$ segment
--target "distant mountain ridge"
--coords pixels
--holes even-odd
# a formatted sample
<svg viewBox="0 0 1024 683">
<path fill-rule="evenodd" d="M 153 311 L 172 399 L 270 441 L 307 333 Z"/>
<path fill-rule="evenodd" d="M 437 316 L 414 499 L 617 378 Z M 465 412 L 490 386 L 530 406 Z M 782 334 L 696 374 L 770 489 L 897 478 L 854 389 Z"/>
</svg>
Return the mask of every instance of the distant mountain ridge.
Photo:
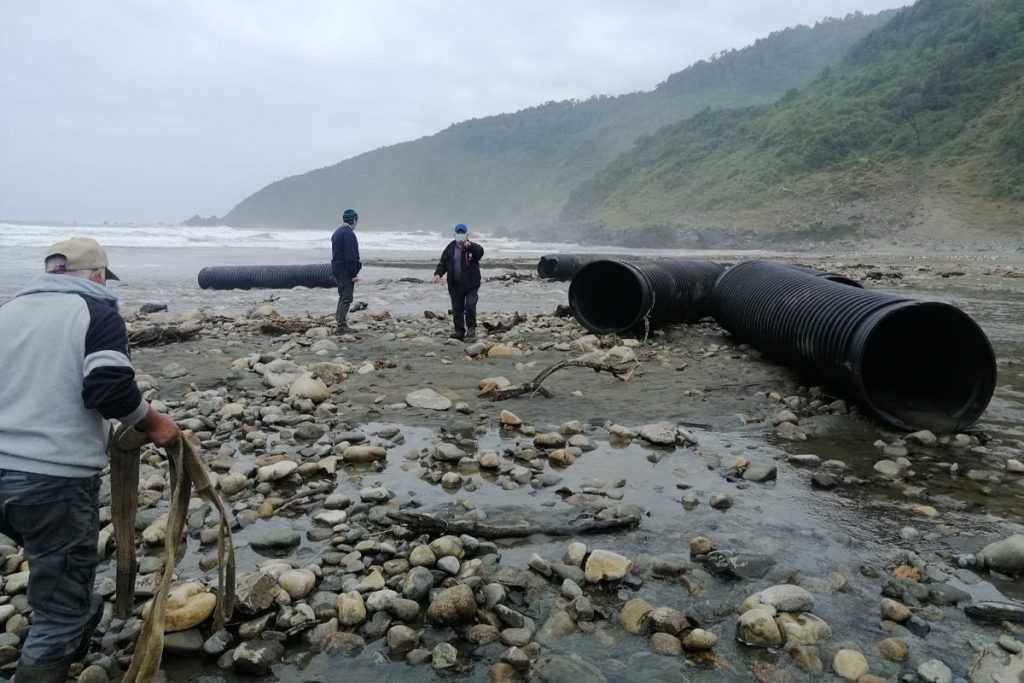
<svg viewBox="0 0 1024 683">
<path fill-rule="evenodd" d="M 761 243 L 769 236 L 797 239 L 873 239 L 888 243 L 955 244 L 988 239 L 1024 243 L 1024 4 L 1019 0 L 921 0 L 860 41 L 847 55 L 803 89 L 790 91 L 774 104 L 734 109 L 708 109 L 650 135 L 573 191 L 561 219 L 581 232 L 632 233 L 641 228 L 675 235 L 680 228 L 697 235 L 718 229 Z"/>
<path fill-rule="evenodd" d="M 571 192 L 632 148 L 637 139 L 709 107 L 735 107 L 770 102 L 794 88 L 805 86 L 828 65 L 838 63 L 851 48 L 896 15 L 893 11 L 873 15 L 853 14 L 846 17 L 778 31 L 746 48 L 721 53 L 711 60 L 701 61 L 669 77 L 652 91 L 615 96 L 597 96 L 581 101 L 550 102 L 516 112 L 456 123 L 433 136 L 376 149 L 328 167 L 276 181 L 246 198 L 222 218 L 225 224 L 240 227 L 324 227 L 337 222 L 340 209 L 353 204 L 375 226 L 390 228 L 436 228 L 458 220 L 482 230 L 542 230 L 566 217 L 588 220 L 602 212 L 599 206 L 584 206 L 578 194 L 572 209 L 565 208 Z M 650 137 L 642 138 L 639 148 L 650 148 Z"/>
</svg>

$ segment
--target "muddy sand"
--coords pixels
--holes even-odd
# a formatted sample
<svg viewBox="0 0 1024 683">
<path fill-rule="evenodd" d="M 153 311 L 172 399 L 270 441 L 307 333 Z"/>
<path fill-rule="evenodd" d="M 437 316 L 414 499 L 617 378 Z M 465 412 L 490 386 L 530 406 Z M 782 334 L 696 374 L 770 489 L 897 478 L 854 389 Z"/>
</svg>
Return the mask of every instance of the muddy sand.
<svg viewBox="0 0 1024 683">
<path fill-rule="evenodd" d="M 921 258 L 855 256 L 818 262 L 873 287 L 950 301 L 970 313 L 990 336 L 1000 365 L 996 393 L 986 415 L 964 435 L 905 435 L 861 414 L 856 406 L 732 339 L 712 322 L 657 330 L 646 339 L 591 336 L 571 318 L 559 317 L 547 306 L 560 285 L 532 280 L 499 284 L 519 290 L 518 301 L 543 301 L 544 310 L 488 312 L 480 325 L 512 327 L 469 344 L 449 339 L 446 319 L 372 308 L 351 316 L 352 335 L 332 337 L 330 317 L 279 317 L 270 303 L 228 316 L 179 311 L 129 318 L 130 330 L 197 329 L 190 341 L 136 348 L 134 360 L 146 393 L 193 431 L 235 517 L 242 604 L 226 633 L 211 634 L 209 620 L 173 636 L 164 664 L 168 680 L 330 681 L 374 674 L 384 680 L 546 681 L 825 680 L 990 681 L 1024 671 L 1024 535 L 1024 414 L 1024 263 L 1000 256 Z M 420 533 L 387 517 L 398 510 L 494 524 L 583 524 L 595 520 L 632 520 L 637 525 L 597 535 L 494 538 Z M 215 515 L 196 505 L 176 585 L 192 579 L 215 586 L 209 541 Z M 556 362 L 582 357 L 631 371 L 627 377 L 571 366 L 555 372 L 542 384 L 551 397 L 528 394 L 496 402 L 480 397 L 481 386 L 525 383 Z M 138 624 L 105 621 L 103 639 L 86 661 L 92 674 L 115 676 L 129 655 Z M 166 464 L 149 453 L 141 477 L 139 532 L 167 510 Z M 106 547 L 99 582 L 109 592 L 116 550 Z M 276 579 L 256 590 L 252 581 L 266 574 Z M 304 586 L 284 585 L 287 571 Z"/>
</svg>

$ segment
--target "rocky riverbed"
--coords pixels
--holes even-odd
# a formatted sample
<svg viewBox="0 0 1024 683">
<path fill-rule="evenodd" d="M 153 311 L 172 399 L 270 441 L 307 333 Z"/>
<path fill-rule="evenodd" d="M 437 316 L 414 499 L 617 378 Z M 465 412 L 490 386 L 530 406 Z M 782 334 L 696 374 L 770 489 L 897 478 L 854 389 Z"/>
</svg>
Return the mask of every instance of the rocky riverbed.
<svg viewBox="0 0 1024 683">
<path fill-rule="evenodd" d="M 228 316 L 204 310 L 126 314 L 131 331 L 154 340 L 178 332 L 188 340 L 135 350 L 142 391 L 190 431 L 234 519 L 239 569 L 235 617 L 224 631 L 210 632 L 216 576 L 216 513 L 194 499 L 175 584 L 164 665 L 167 681 L 326 681 L 367 676 L 399 681 L 673 681 L 700 680 L 1017 681 L 1024 671 L 1024 513 L 1024 267 L 990 260 L 870 260 L 854 257 L 820 264 L 876 286 L 949 300 L 971 313 L 993 339 L 1000 371 L 996 397 L 980 423 L 964 434 L 897 433 L 860 414 L 856 406 L 737 343 L 711 322 L 656 331 L 648 339 L 593 337 L 559 310 L 487 313 L 473 345 L 451 340 L 443 310 L 400 315 L 376 306 L 353 316 L 352 335 L 332 336 L 330 317 L 280 315 L 270 303 Z M 107 611 L 79 681 L 115 680 L 130 658 L 141 619 L 113 620 L 114 559 L 108 484 L 105 489 L 97 590 L 108 598 Z M 159 569 L 170 487 L 166 461 L 153 450 L 144 452 L 139 486 L 137 616 L 141 617 Z M 0 660 L 10 669 L 31 618 L 24 595 L 27 568 L 16 546 L 3 545 Z M 490 402 L 488 392 L 520 385 L 565 360 L 584 360 L 618 373 L 568 366 L 545 378 L 540 392 Z M 525 301 L 550 301 L 559 286 L 528 279 L 502 280 Z M 426 514 L 453 524 L 425 530 L 395 513 Z M 600 523 L 621 526 L 617 531 L 577 532 Z"/>
</svg>

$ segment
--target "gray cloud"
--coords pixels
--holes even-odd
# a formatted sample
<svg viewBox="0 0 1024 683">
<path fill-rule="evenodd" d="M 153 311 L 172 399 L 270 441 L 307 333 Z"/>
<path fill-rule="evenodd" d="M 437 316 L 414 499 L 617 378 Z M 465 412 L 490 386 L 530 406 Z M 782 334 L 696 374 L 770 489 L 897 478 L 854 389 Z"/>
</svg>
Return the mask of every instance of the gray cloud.
<svg viewBox="0 0 1024 683">
<path fill-rule="evenodd" d="M 671 73 L 723 49 L 742 47 L 774 30 L 858 10 L 872 12 L 905 4 L 899 0 L 723 0 L 713 3 L 655 0 L 633 3 L 610 0 L 511 1 L 309 0 L 303 2 L 168 0 L 149 2 L 55 0 L 43 3 L 5 3 L 0 38 L 0 218 L 96 221 L 176 221 L 195 213 L 223 213 L 250 192 L 275 179 L 330 164 L 373 148 L 434 133 L 456 121 L 519 109 L 552 100 L 650 89 Z"/>
</svg>

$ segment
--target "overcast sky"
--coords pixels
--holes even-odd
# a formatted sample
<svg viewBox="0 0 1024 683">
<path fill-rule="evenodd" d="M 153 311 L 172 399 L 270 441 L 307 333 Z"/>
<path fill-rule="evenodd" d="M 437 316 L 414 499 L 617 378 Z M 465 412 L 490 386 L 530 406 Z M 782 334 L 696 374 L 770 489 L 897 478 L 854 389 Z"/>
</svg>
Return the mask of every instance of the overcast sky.
<svg viewBox="0 0 1024 683">
<path fill-rule="evenodd" d="M 79 221 L 177 222 L 196 213 L 223 215 L 243 198 L 275 179 L 322 167 L 381 146 L 432 134 L 454 122 L 519 109 L 548 101 L 651 89 L 672 73 L 724 49 L 743 47 L 776 29 L 855 11 L 873 12 L 909 3 L 899 0 L 636 0 L 431 0 L 303 0 L 299 2 L 248 0 L 0 0 L 0 219 Z"/>
</svg>

